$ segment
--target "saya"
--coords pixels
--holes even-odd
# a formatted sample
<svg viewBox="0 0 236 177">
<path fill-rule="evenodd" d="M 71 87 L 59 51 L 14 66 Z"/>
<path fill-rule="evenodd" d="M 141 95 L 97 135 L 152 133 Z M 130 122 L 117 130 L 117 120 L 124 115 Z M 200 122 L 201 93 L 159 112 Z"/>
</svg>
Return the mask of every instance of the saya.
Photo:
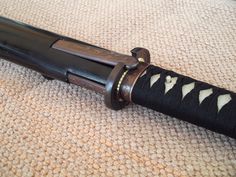
<svg viewBox="0 0 236 177">
<path fill-rule="evenodd" d="M 40 73 L 48 79 L 56 79 L 75 84 L 95 91 L 105 96 L 105 105 L 110 108 L 116 110 L 121 109 L 131 102 L 150 108 L 163 113 L 208 129 L 231 137 L 236 138 L 236 94 L 232 92 L 176 73 L 150 64 L 150 55 L 148 50 L 143 48 L 134 48 L 131 52 L 131 56 L 118 53 L 76 40 L 65 37 L 2 17 L 0 17 L 0 56 L 4 59 L 32 69 Z"/>
</svg>

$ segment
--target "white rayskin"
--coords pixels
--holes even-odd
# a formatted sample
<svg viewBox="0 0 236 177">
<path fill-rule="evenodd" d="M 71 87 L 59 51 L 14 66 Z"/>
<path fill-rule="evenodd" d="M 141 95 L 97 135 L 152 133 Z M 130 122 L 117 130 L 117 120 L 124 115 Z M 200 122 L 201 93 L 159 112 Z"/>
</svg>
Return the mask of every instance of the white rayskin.
<svg viewBox="0 0 236 177">
<path fill-rule="evenodd" d="M 217 100 L 217 104 L 218 112 L 228 103 L 229 103 L 232 98 L 231 98 L 230 94 L 226 94 L 218 96 Z M 168 75 L 167 77 L 166 75 L 165 88 L 165 94 L 170 90 L 173 88 L 177 81 L 178 77 L 172 77 Z M 202 89 L 199 93 L 199 105 L 208 97 L 213 93 L 213 89 L 211 88 L 203 90 Z M 193 90 L 195 86 L 195 82 L 191 82 L 193 83 L 186 84 L 182 86 L 182 100 L 183 100 L 185 96 Z M 156 74 L 152 76 L 151 75 L 150 82 L 150 89 L 160 78 L 160 74 Z"/>
<path fill-rule="evenodd" d="M 141 78 L 142 77 L 147 73 L 146 69 L 139 77 Z"/>
<path fill-rule="evenodd" d="M 150 82 L 150 89 L 152 87 L 154 83 L 158 81 L 160 77 L 160 74 L 156 74 L 152 76 L 151 75 Z"/>
<path fill-rule="evenodd" d="M 219 112 L 226 104 L 230 102 L 232 98 L 231 98 L 230 94 L 226 94 L 218 96 L 217 102 L 218 112 L 219 114 Z"/>
<path fill-rule="evenodd" d="M 165 94 L 171 89 L 173 88 L 177 81 L 178 77 L 172 77 L 168 75 L 167 77 L 166 75 L 165 89 Z"/>
<path fill-rule="evenodd" d="M 182 101 L 186 95 L 193 90 L 195 86 L 195 82 L 193 82 L 182 86 Z"/>
<path fill-rule="evenodd" d="M 203 100 L 209 96 L 213 93 L 213 89 L 211 88 L 209 89 L 201 90 L 199 93 L 199 104 L 201 104 Z"/>
</svg>

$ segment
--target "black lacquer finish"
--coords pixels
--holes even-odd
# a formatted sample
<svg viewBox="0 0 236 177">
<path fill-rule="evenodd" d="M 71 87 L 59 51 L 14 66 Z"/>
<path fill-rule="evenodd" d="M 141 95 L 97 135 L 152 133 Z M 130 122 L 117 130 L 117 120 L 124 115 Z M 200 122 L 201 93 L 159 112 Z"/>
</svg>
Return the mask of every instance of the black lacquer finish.
<svg viewBox="0 0 236 177">
<path fill-rule="evenodd" d="M 161 68 L 154 66 L 149 66 L 146 72 L 146 74 L 139 78 L 135 85 L 133 89 L 132 96 L 132 101 L 137 104 L 156 110 L 163 113 L 206 128 L 213 131 L 224 134 L 231 137 L 236 138 L 236 94 L 227 90 L 210 85 L 176 73 L 171 71 L 165 70 Z M 178 78 L 176 84 L 169 91 L 165 93 L 165 84 L 167 76 L 176 77 Z M 219 110 L 217 105 L 218 99 L 222 95 L 230 95 L 231 100 L 226 104 Z M 199 98 L 200 91 L 207 89 L 212 89 L 212 94 L 208 96 L 200 103 Z M 195 84 L 194 88 L 187 94 L 183 98 L 182 90 L 183 86 L 191 83 Z M 151 87 L 150 83 L 151 77 L 160 73 L 160 77 Z"/>
<path fill-rule="evenodd" d="M 112 66 L 91 61 L 81 57 L 77 56 L 55 49 L 51 47 L 55 42 L 61 39 L 75 42 L 79 44 L 85 44 L 91 46 L 91 45 L 62 36 L 46 31 L 39 29 L 1 17 L 0 18 L 0 56 L 18 64 L 35 70 L 41 73 L 45 76 L 51 78 L 58 79 L 63 81 L 67 81 L 67 74 L 71 73 L 96 82 L 100 84 L 105 85 L 107 79 L 113 68 Z"/>
</svg>

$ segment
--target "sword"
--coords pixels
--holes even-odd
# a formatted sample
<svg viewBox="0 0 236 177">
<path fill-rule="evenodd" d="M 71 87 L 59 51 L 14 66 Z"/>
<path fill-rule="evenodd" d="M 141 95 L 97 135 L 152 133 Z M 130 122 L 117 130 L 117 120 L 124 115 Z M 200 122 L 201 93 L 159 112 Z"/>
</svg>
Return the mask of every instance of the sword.
<svg viewBox="0 0 236 177">
<path fill-rule="evenodd" d="M 34 70 L 40 73 L 47 79 L 56 79 L 81 86 L 104 95 L 105 105 L 114 110 L 120 110 L 130 103 L 135 103 L 188 122 L 231 137 L 236 139 L 236 94 L 228 90 L 214 86 L 174 72 L 150 64 L 150 54 L 148 50 L 143 48 L 138 47 L 131 50 L 131 55 L 125 55 L 86 43 L 37 28 L 18 22 L 0 16 L 0 56 L 5 59 Z"/>
</svg>

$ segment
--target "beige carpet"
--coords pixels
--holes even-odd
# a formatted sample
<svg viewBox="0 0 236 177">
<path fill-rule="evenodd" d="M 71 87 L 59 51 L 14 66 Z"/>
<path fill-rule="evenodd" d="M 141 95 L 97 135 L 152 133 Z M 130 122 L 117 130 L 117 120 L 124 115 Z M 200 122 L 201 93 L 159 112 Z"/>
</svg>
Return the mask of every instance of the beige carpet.
<svg viewBox="0 0 236 177">
<path fill-rule="evenodd" d="M 236 176 L 236 140 L 217 134 L 173 118 L 136 105 L 131 105 L 120 111 L 111 111 L 104 106 L 103 96 L 79 87 L 56 81 L 45 80 L 40 74 L 0 59 L 0 177 L 23 176 L 135 176 L 220 176 Z M 60 0 L 0 0 L 0 15 L 24 22 L 45 29 L 123 53 L 129 53 L 129 50 L 137 46 L 145 47 L 150 50 L 153 62 L 160 66 L 236 92 L 236 1 L 230 0 L 173 0 L 169 1 L 161 0 Z"/>
</svg>

